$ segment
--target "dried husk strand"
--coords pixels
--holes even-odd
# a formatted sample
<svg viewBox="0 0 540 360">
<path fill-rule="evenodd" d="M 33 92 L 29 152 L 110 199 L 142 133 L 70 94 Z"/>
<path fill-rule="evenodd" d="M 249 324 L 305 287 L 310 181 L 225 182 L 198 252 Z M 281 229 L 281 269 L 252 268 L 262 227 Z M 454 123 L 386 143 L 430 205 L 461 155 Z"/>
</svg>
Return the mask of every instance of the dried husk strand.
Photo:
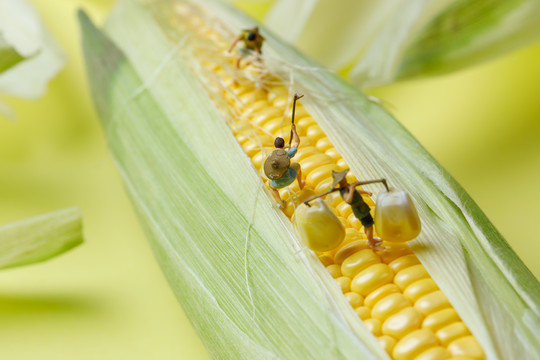
<svg viewBox="0 0 540 360">
<path fill-rule="evenodd" d="M 349 317 L 350 312 L 309 252 L 298 252 L 296 235 L 281 213 L 270 207 L 271 200 L 225 125 L 225 120 L 209 100 L 201 84 L 179 57 L 185 35 L 169 24 L 174 18 L 174 2 L 159 2 L 150 5 L 154 18 L 138 3 L 125 1 L 107 24 L 106 29 L 121 51 L 83 18 L 85 48 L 93 91 L 109 140 L 141 217 L 172 286 L 212 355 L 242 357 L 264 348 L 266 357 L 307 354 L 320 358 L 341 354 L 345 357 L 371 352 L 375 358 L 386 358 L 358 323 Z M 532 358 L 538 350 L 538 283 L 462 189 L 386 112 L 338 78 L 320 68 L 265 32 L 265 62 L 272 71 L 295 81 L 290 84 L 306 94 L 304 105 L 336 146 L 353 171 L 369 177 L 385 176 L 420 202 L 419 209 L 425 230 L 413 249 L 481 344 L 489 358 Z M 214 13 L 235 30 L 251 26 L 254 22 L 221 5 L 208 2 Z M 299 331 L 287 332 L 299 326 L 310 332 L 308 342 L 300 344 Z M 276 295 L 289 312 L 281 313 L 275 303 Z M 315 346 L 326 340 L 324 349 Z M 193 289 L 191 295 L 186 294 L 185 288 Z"/>
</svg>

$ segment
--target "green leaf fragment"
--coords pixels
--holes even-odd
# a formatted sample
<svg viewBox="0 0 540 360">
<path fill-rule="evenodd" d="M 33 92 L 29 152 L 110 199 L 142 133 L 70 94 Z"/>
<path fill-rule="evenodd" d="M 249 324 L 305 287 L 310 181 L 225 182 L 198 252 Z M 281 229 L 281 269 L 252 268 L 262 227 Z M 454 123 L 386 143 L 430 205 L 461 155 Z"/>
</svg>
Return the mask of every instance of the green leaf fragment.
<svg viewBox="0 0 540 360">
<path fill-rule="evenodd" d="M 0 73 L 1 73 L 9 69 L 25 59 L 25 57 L 19 54 L 15 48 L 8 44 L 0 32 Z"/>
<path fill-rule="evenodd" d="M 63 253 L 82 243 L 83 240 L 81 214 L 79 208 L 68 208 L 27 219 L 0 227 L 0 269 L 25 265 L 44 261 Z"/>
</svg>

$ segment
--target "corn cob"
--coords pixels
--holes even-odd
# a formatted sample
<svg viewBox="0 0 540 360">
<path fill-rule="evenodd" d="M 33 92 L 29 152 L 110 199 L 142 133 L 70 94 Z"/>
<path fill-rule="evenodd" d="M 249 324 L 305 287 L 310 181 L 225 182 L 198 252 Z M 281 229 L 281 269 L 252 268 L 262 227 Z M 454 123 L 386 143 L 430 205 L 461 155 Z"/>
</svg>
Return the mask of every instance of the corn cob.
<svg viewBox="0 0 540 360">
<path fill-rule="evenodd" d="M 86 21 L 87 36 L 99 44 L 97 54 L 106 54 L 105 50 L 114 55 L 102 58 L 87 54 L 91 67 L 98 65 L 108 70 L 93 82 L 93 91 L 109 137 L 111 146 L 116 154 L 142 218 L 150 219 L 146 223 L 150 235 L 155 239 L 156 251 L 163 262 L 173 288 L 183 292 L 182 285 L 189 285 L 179 272 L 186 264 L 176 264 L 172 259 L 181 257 L 177 250 L 176 240 L 171 240 L 177 222 L 188 225 L 210 215 L 216 206 L 227 205 L 233 207 L 232 218 L 236 217 L 236 207 L 227 201 L 205 204 L 200 199 L 204 194 L 196 189 L 172 187 L 201 209 L 196 215 L 178 207 L 172 198 L 168 206 L 168 200 L 156 186 L 147 184 L 177 185 L 181 178 L 162 171 L 172 171 L 174 162 L 167 158 L 167 151 L 171 151 L 185 162 L 183 171 L 193 184 L 217 185 L 192 172 L 213 173 L 216 179 L 224 173 L 231 177 L 239 174 L 225 168 L 238 166 L 228 162 L 220 175 L 214 168 L 229 155 L 240 161 L 237 155 L 224 149 L 225 155 L 214 153 L 190 152 L 190 148 L 203 149 L 207 147 L 220 149 L 204 138 L 210 137 L 215 141 L 221 138 L 227 147 L 235 148 L 228 139 L 224 128 L 216 122 L 207 122 L 207 118 L 225 121 L 256 169 L 259 169 L 274 136 L 287 133 L 289 94 L 293 85 L 309 91 L 312 99 L 321 100 L 326 95 L 345 103 L 349 110 L 338 114 L 355 113 L 359 104 L 369 115 L 381 114 L 376 105 L 367 102 L 351 103 L 344 95 L 359 96 L 344 84 L 339 84 L 345 90 L 338 94 L 330 94 L 323 88 L 313 87 L 309 77 L 291 83 L 282 63 L 271 64 L 272 57 L 266 57 L 262 67 L 251 66 L 239 72 L 234 70 L 233 58 L 222 54 L 235 33 L 204 10 L 188 2 L 174 2 L 150 6 L 159 25 L 152 28 L 151 35 L 164 38 L 165 43 L 176 44 L 172 51 L 163 51 L 149 64 L 136 60 L 142 56 L 141 50 L 124 47 L 129 63 L 120 50 L 92 30 Z M 416 246 L 416 252 L 422 262 L 432 266 L 424 268 L 408 246 L 397 247 L 379 256 L 368 249 L 359 224 L 339 199 L 335 197 L 326 200 L 332 204 L 348 229 L 346 242 L 336 251 L 319 254 L 319 265 L 309 262 L 310 254 L 305 254 L 308 264 L 315 269 L 322 263 L 336 280 L 346 297 L 332 300 L 346 318 L 338 325 L 326 315 L 334 310 L 327 307 L 322 313 L 306 292 L 303 307 L 293 311 L 296 324 L 287 323 L 287 327 L 309 325 L 296 318 L 297 314 L 309 313 L 309 318 L 320 315 L 325 321 L 316 323 L 316 327 L 329 326 L 313 335 L 316 340 L 301 345 L 286 336 L 280 336 L 283 329 L 266 328 L 264 336 L 260 337 L 258 326 L 250 329 L 249 339 L 256 338 L 270 353 L 266 357 L 302 358 L 331 358 L 337 353 L 342 357 L 385 358 L 384 354 L 372 346 L 375 341 L 365 336 L 365 328 L 358 328 L 350 315 L 356 313 L 379 340 L 385 350 L 397 359 L 421 358 L 432 359 L 454 357 L 483 358 L 484 353 L 456 313 L 461 314 L 477 337 L 488 357 L 497 358 L 516 349 L 502 349 L 494 345 L 492 338 L 501 339 L 500 331 L 488 332 L 479 314 L 478 301 L 468 290 L 475 281 L 474 291 L 487 292 L 493 291 L 488 282 L 484 284 L 477 275 L 483 265 L 476 269 L 469 260 L 466 266 L 472 266 L 469 278 L 455 278 L 455 284 L 433 266 L 433 262 L 441 261 L 441 256 L 450 258 L 446 265 L 446 269 L 456 265 L 456 259 L 443 252 L 462 248 L 456 240 L 446 235 L 453 232 L 440 223 L 440 218 L 450 221 L 463 222 L 462 218 L 456 217 L 446 199 L 442 202 L 434 201 L 423 204 L 423 216 L 430 218 L 428 209 L 436 212 L 425 236 L 444 240 L 436 243 L 420 242 L 425 246 Z M 304 140 L 297 156 L 303 167 L 308 190 L 319 191 L 328 187 L 330 170 L 340 170 L 350 165 L 355 173 L 367 177 L 389 173 L 387 169 L 368 160 L 375 155 L 371 149 L 364 147 L 367 159 L 355 160 L 347 149 L 352 142 L 337 143 L 336 128 L 340 128 L 339 119 L 335 119 L 336 126 L 329 126 L 324 109 L 307 100 L 297 110 L 299 132 Z M 164 69 L 171 72 L 191 86 L 190 91 L 205 93 L 208 100 L 201 102 L 195 98 L 189 100 L 201 105 L 198 126 L 186 127 L 185 120 L 171 123 L 161 129 L 144 119 L 147 109 L 159 110 L 158 103 L 164 106 L 156 113 L 158 118 L 174 117 L 172 108 L 159 97 L 165 93 L 154 83 Z M 261 295 L 254 298 L 252 291 L 262 292 L 262 288 L 251 287 L 249 277 L 240 309 L 232 312 L 240 316 L 239 322 L 256 315 L 257 311 L 272 311 L 273 305 Z M 280 229 L 289 233 L 293 228 L 285 223 L 278 225 L 281 218 L 275 209 L 262 209 L 260 204 L 250 208 L 251 223 L 247 226 L 248 236 L 252 226 L 262 233 L 264 229 L 257 225 L 263 220 L 254 213 L 263 212 L 276 220 L 269 220 L 276 227 L 269 231 L 281 238 Z M 374 126 L 358 123 L 359 130 L 401 145 L 408 151 L 414 151 L 418 146 L 399 140 L 399 136 L 407 137 L 400 128 L 390 128 L 393 136 L 397 136 L 398 140 L 390 139 L 381 130 L 388 126 L 385 116 L 379 119 L 384 125 Z M 284 273 L 274 264 L 269 270 L 281 274 L 283 284 L 269 283 L 270 291 L 264 293 L 275 299 L 275 291 L 281 289 L 280 296 L 290 291 L 280 285 L 290 284 L 286 276 L 293 276 L 295 281 L 303 276 L 306 264 L 296 259 L 287 265 L 299 273 Z M 440 197 L 443 192 L 433 187 L 432 183 L 408 171 L 407 174 L 387 176 L 406 184 L 401 177 L 411 177 L 410 181 L 423 188 L 415 191 L 426 192 L 426 196 Z M 238 208 L 242 209 L 249 200 L 242 192 L 242 184 L 249 190 L 258 185 L 248 184 L 235 176 L 238 186 L 234 187 L 228 180 L 222 186 L 225 192 L 240 198 Z M 116 21 L 109 24 L 108 31 L 119 45 L 125 39 L 133 39 L 143 34 L 127 34 L 122 28 L 127 28 L 117 16 Z M 282 193 L 282 197 L 291 200 L 284 213 L 290 217 L 294 210 L 294 204 L 300 202 L 304 193 L 293 187 Z M 429 279 L 428 271 L 436 274 L 459 305 L 455 311 L 433 280 Z M 466 259 L 481 257 L 487 251 L 476 244 L 464 242 Z M 123 7 L 122 15 L 144 20 L 149 19 L 141 7 Z M 211 351 L 224 344 L 207 335 L 213 331 L 206 328 L 201 331 L 208 342 L 209 351 L 217 357 L 228 356 Z M 159 148 L 144 151 L 138 146 L 146 141 L 145 136 L 163 141 Z M 168 210 L 163 219 L 152 216 L 152 210 L 157 212 L 161 206 L 184 218 L 172 220 Z M 321 71 L 293 54 L 284 60 L 298 60 L 304 71 Z M 157 170 L 163 179 L 140 170 L 157 162 L 164 162 Z M 248 353 L 250 343 L 225 354 L 243 357 Z M 252 168 L 236 168 L 241 174 L 260 183 L 260 177 L 254 176 Z M 108 82 L 117 76 L 128 90 L 126 95 Z M 140 120 L 143 127 L 131 129 L 125 137 L 119 129 L 129 129 L 132 118 Z M 170 60 L 182 46 L 181 55 L 189 67 Z M 207 124 L 223 132 L 217 136 L 199 129 Z M 194 310 L 193 302 L 177 293 L 189 313 Z M 516 324 L 525 330 L 525 341 L 535 341 L 528 332 L 535 326 Z M 223 223 L 223 235 L 242 238 Z M 193 238 L 192 230 L 186 225 L 181 225 L 185 237 Z M 222 247 L 236 249 L 235 244 L 222 237 Z M 269 262 L 276 254 L 273 248 L 264 248 Z M 392 165 L 406 172 L 407 166 L 394 159 Z M 242 291 L 226 278 L 218 278 L 236 291 Z M 328 351 L 320 350 L 320 340 L 330 342 Z M 303 277 L 303 287 L 310 288 L 314 280 Z M 190 165 L 191 157 L 205 164 L 201 167 Z M 132 150 L 144 161 L 138 165 L 132 157 Z M 186 71 L 196 73 L 200 83 L 186 75 Z M 289 299 L 285 307 L 295 309 L 298 304 Z M 262 246 L 258 239 L 251 239 L 249 246 Z M 230 250 L 230 254 L 245 258 L 247 245 L 243 254 Z M 227 19 L 234 23 L 234 16 L 222 9 Z M 335 289 L 331 286 L 323 290 L 333 297 Z M 530 300 L 518 289 L 525 303 L 530 307 Z M 184 100 L 178 110 L 191 107 Z M 350 333 L 358 336 L 362 344 L 351 338 Z M 156 207 L 154 197 L 165 202 Z M 453 245 L 446 249 L 444 241 L 453 241 Z M 169 66 L 169 62 L 181 67 L 181 71 Z M 275 51 L 284 50 L 274 41 Z M 348 303 L 348 309 L 340 308 L 341 302 Z M 283 258 L 291 257 L 282 251 L 278 251 Z M 251 307 L 252 313 L 246 316 L 245 309 Z M 462 295 L 457 290 L 461 285 L 465 288 Z M 331 78 L 333 82 L 339 82 L 329 74 L 321 74 Z M 320 282 L 326 284 L 326 278 L 321 275 Z M 178 141 L 181 145 L 172 145 L 172 140 Z M 445 197 L 456 196 L 451 193 L 444 193 Z M 467 209 L 462 209 L 463 215 L 468 216 Z M 351 140 L 341 133 L 342 140 Z M 220 110 L 221 115 L 207 107 Z M 536 309 L 527 314 L 534 317 Z M 488 233 L 489 226 L 481 224 Z M 345 326 L 350 326 L 350 330 L 342 331 Z M 264 274 L 264 269 L 253 269 Z M 174 137 L 183 132 L 183 138 Z M 283 314 L 279 319 L 288 320 Z M 204 146 L 197 144 L 203 139 Z M 482 297 L 487 304 L 490 299 Z M 320 78 L 315 83 L 320 87 Z M 184 244 L 193 247 L 189 241 Z M 338 332 L 345 338 L 338 338 Z M 206 246 L 205 251 L 213 251 Z M 236 262 L 232 256 L 229 261 Z"/>
<path fill-rule="evenodd" d="M 362 225 L 354 215 L 350 206 L 338 196 L 332 196 L 327 200 L 348 232 L 347 241 L 331 252 L 317 254 L 361 319 L 393 359 L 404 360 L 417 358 L 424 359 L 444 359 L 457 356 L 466 356 L 476 359 L 484 359 L 483 351 L 417 258 L 407 245 L 396 246 L 379 256 L 369 247 L 361 230 Z M 178 19 L 194 34 L 191 45 L 205 72 L 216 74 L 222 97 L 226 100 L 226 116 L 231 119 L 228 125 L 257 170 L 261 172 L 262 162 L 273 149 L 274 138 L 286 135 L 288 108 L 292 94 L 281 80 L 259 68 L 262 64 L 249 64 L 246 68 L 239 70 L 234 67 L 233 57 L 227 56 L 225 44 L 232 34 L 226 39 L 218 33 L 199 16 Z M 349 168 L 326 135 L 300 103 L 296 109 L 298 131 L 302 139 L 303 146 L 298 152 L 295 158 L 301 165 L 306 186 L 301 192 L 296 181 L 293 186 L 280 190 L 281 198 L 290 200 L 284 212 L 291 219 L 295 209 L 307 195 L 325 190 L 332 182 L 331 171 L 340 171 Z M 212 39 L 217 48 L 196 46 L 206 38 Z M 373 200 L 366 196 L 365 201 L 370 204 L 373 212 Z M 358 180 L 351 174 L 348 179 L 351 183 Z"/>
</svg>

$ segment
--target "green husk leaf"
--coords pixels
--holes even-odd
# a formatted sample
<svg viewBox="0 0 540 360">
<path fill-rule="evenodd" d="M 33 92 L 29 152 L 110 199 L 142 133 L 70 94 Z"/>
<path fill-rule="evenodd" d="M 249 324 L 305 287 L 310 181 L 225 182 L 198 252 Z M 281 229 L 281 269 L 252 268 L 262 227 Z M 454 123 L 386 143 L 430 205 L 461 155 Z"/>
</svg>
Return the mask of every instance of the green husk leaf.
<svg viewBox="0 0 540 360">
<path fill-rule="evenodd" d="M 484 61 L 540 40 L 540 2 L 535 0 L 479 1 L 460 0 L 450 6 L 443 12 L 431 21 L 408 47 L 397 69 L 396 78 L 416 77 L 426 75 L 452 71 Z"/>
<path fill-rule="evenodd" d="M 271 197 L 262 187 L 261 181 L 225 124 L 225 118 L 207 96 L 205 76 L 190 65 L 189 36 L 175 26 L 175 12 L 183 1 L 146 2 L 146 8 L 133 1 L 124 1 L 106 24 L 106 31 L 112 41 L 98 31 L 82 16 L 85 51 L 93 95 L 110 144 L 140 217 L 171 286 L 212 355 L 221 358 L 300 358 L 386 358 L 374 339 L 351 313 L 351 309 L 311 252 L 300 248 L 296 232 L 281 212 L 272 207 Z M 304 93 L 303 104 L 325 132 L 357 176 L 365 179 L 386 177 L 394 187 L 405 189 L 416 201 L 423 224 L 423 233 L 411 244 L 416 254 L 481 344 L 489 359 L 533 358 L 540 350 L 540 285 L 472 200 L 447 172 L 387 112 L 339 78 L 302 56 L 263 28 L 266 39 L 264 61 L 270 71 L 279 75 L 291 88 Z M 253 21 L 224 5 L 208 1 L 198 2 L 235 32 L 253 25 Z"/>
<path fill-rule="evenodd" d="M 0 74 L 5 71 L 9 69 L 25 59 L 25 57 L 20 55 L 14 47 L 10 46 L 0 32 Z"/>
<path fill-rule="evenodd" d="M 540 40 L 540 3 L 536 0 L 466 0 L 422 1 L 398 0 L 394 2 L 350 0 L 337 3 L 329 1 L 305 0 L 296 1 L 280 0 L 270 9 L 264 23 L 276 33 L 325 65 L 347 77 L 350 82 L 361 88 L 387 83 L 400 79 L 445 73 L 476 64 Z"/>
<path fill-rule="evenodd" d="M 47 260 L 65 252 L 81 244 L 83 240 L 81 214 L 79 208 L 68 208 L 23 220 L 18 222 L 6 225 L 0 227 L 0 269 L 8 268 L 36 263 Z"/>
</svg>

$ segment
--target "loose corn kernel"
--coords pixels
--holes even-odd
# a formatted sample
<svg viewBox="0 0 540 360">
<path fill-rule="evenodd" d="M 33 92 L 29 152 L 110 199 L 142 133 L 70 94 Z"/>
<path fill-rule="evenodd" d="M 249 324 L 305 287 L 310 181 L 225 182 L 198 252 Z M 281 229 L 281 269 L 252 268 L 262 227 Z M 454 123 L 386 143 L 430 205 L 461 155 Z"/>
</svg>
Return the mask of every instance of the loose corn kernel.
<svg viewBox="0 0 540 360">
<path fill-rule="evenodd" d="M 485 359 L 481 348 L 407 244 L 396 244 L 381 253 L 376 253 L 368 246 L 362 225 L 354 215 L 351 208 L 336 192 L 326 197 L 325 202 L 345 227 L 345 239 L 337 248 L 317 253 L 320 260 L 341 288 L 348 302 L 389 355 L 398 360 L 471 359 Z M 201 60 L 200 64 L 220 79 L 218 89 L 208 89 L 214 98 L 224 98 L 225 106 L 221 110 L 225 115 L 231 130 L 257 170 L 261 169 L 264 160 L 274 150 L 273 141 L 276 136 L 289 137 L 291 105 L 289 87 L 276 76 L 266 71 L 263 64 L 245 64 L 242 69 L 236 69 L 234 56 L 227 54 L 228 42 L 234 38 L 234 34 L 229 34 L 229 39 L 205 25 L 205 21 L 196 16 L 186 23 L 200 38 L 214 41 L 215 49 L 205 46 L 198 46 L 197 39 L 187 39 L 194 42 L 195 54 Z M 301 165 L 303 178 L 307 182 L 302 192 L 295 181 L 288 189 L 280 191 L 282 198 L 288 200 L 288 206 L 283 211 L 290 219 L 298 205 L 309 195 L 327 190 L 332 182 L 331 172 L 350 168 L 320 127 L 301 104 L 297 102 L 295 123 L 301 139 L 301 144 L 293 160 Z M 375 202 L 369 197 L 362 196 L 373 212 Z M 358 180 L 350 171 L 346 178 L 350 184 Z M 382 229 L 374 229 L 380 235 Z"/>
</svg>

